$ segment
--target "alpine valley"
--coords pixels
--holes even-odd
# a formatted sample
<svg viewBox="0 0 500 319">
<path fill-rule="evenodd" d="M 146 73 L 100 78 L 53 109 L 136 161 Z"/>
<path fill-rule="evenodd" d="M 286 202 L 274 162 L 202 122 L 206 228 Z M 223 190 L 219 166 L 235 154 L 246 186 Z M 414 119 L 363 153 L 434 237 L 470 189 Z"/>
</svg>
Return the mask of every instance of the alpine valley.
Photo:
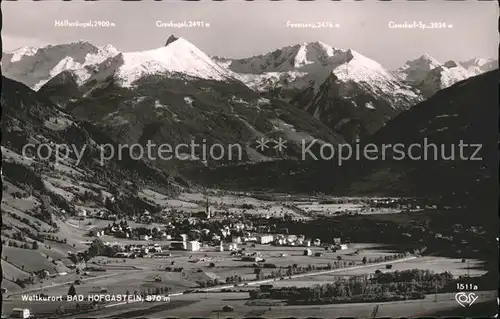
<svg viewBox="0 0 500 319">
<path fill-rule="evenodd" d="M 2 253 L 2 318 L 330 318 L 334 316 L 367 318 L 384 317 L 491 317 L 498 309 L 498 162 L 499 74 L 497 61 L 480 58 L 442 63 L 425 54 L 392 71 L 356 50 L 337 48 L 321 42 L 300 43 L 241 60 L 209 55 L 186 39 L 171 36 L 154 48 L 138 52 L 123 52 L 109 44 L 101 47 L 85 41 L 41 47 L 27 47 L 3 54 L 1 83 L 2 125 Z M 479 301 L 467 308 L 456 303 L 457 287 L 470 286 Z M 120 6 L 120 17 L 138 17 L 135 11 L 127 14 Z M 137 40 L 125 31 L 122 36 Z"/>
</svg>

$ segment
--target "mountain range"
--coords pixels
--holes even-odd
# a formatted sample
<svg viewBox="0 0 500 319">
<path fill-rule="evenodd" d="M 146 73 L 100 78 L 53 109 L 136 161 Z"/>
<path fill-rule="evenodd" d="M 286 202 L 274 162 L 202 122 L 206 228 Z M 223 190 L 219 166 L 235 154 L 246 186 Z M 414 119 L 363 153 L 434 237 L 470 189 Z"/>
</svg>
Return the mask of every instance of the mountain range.
<svg viewBox="0 0 500 319">
<path fill-rule="evenodd" d="M 156 134 L 166 142 L 178 142 L 183 138 L 205 134 L 207 130 L 213 132 L 213 142 L 239 142 L 244 134 L 244 144 L 248 146 L 246 158 L 252 160 L 267 159 L 271 154 L 261 154 L 250 145 L 252 140 L 265 133 L 286 138 L 297 144 L 304 136 L 330 142 L 352 141 L 368 137 L 384 126 L 387 121 L 441 89 L 459 81 L 495 67 L 495 61 L 476 59 L 460 63 L 448 62 L 443 65 L 427 55 L 407 63 L 397 71 L 390 71 L 375 61 L 351 49 L 339 49 L 320 42 L 309 42 L 285 47 L 265 54 L 243 59 L 211 57 L 186 40 L 171 35 L 163 47 L 139 52 L 121 52 L 110 45 L 99 47 L 85 41 L 37 48 L 25 47 L 4 55 L 2 69 L 4 76 L 25 84 L 44 95 L 57 105 L 72 114 L 100 125 L 109 126 L 114 136 L 130 135 L 120 141 L 137 142 Z M 228 126 L 234 127 L 243 134 L 227 138 Z M 221 123 L 213 128 L 209 123 Z"/>
<path fill-rule="evenodd" d="M 312 85 L 317 89 L 333 73 L 340 77 L 347 77 L 352 80 L 366 79 L 377 74 L 391 80 L 393 75 L 406 84 L 418 88 L 422 87 L 422 82 L 429 86 L 425 78 L 435 78 L 438 73 L 443 73 L 441 83 L 433 89 L 437 91 L 466 78 L 495 69 L 498 65 L 498 60 L 479 58 L 473 58 L 463 62 L 449 61 L 443 64 L 426 53 L 415 60 L 407 61 L 403 66 L 393 72 L 388 71 L 376 62 L 353 50 L 336 48 L 319 41 L 292 45 L 259 55 L 241 59 L 232 59 L 223 57 L 209 56 L 185 39 L 171 35 L 167 40 L 165 46 L 155 49 L 137 52 L 121 52 L 111 45 L 99 47 L 85 41 L 41 47 L 23 47 L 8 53 L 4 53 L 2 71 L 5 76 L 23 83 L 37 91 L 49 80 L 65 70 L 80 70 L 79 77 L 80 81 L 88 80 L 89 73 L 95 73 L 95 67 L 111 57 L 110 65 L 120 65 L 119 70 L 105 68 L 109 72 L 117 72 L 116 77 L 122 79 L 124 85 L 129 85 L 143 75 L 161 72 L 179 72 L 196 77 L 221 80 L 225 78 L 237 78 L 251 88 L 260 91 L 268 91 L 277 87 L 288 89 L 306 89 Z"/>
<path fill-rule="evenodd" d="M 398 77 L 406 83 L 420 90 L 425 99 L 440 90 L 448 87 L 455 83 L 473 76 L 498 68 L 498 60 L 475 58 L 462 62 L 448 61 L 442 64 L 427 54 L 425 54 L 417 59 L 409 61 L 395 72 Z"/>
</svg>

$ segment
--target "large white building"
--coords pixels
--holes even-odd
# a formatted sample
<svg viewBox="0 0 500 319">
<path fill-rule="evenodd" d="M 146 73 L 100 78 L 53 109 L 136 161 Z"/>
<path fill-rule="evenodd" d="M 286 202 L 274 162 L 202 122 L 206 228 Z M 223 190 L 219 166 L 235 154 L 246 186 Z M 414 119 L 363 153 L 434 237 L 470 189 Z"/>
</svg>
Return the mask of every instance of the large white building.
<svg viewBox="0 0 500 319">
<path fill-rule="evenodd" d="M 268 234 L 266 235 L 261 235 L 257 237 L 258 243 L 263 244 L 267 244 L 273 242 L 274 238 L 273 235 Z"/>
<path fill-rule="evenodd" d="M 191 241 L 187 242 L 187 250 L 190 251 L 199 251 L 200 249 L 200 243 L 197 241 Z"/>
</svg>

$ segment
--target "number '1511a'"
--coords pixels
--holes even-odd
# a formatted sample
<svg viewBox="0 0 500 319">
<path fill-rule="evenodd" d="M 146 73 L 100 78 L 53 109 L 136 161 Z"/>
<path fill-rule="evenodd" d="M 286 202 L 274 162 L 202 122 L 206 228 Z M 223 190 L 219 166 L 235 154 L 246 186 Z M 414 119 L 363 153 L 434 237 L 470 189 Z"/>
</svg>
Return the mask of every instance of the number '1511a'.
<svg viewBox="0 0 500 319">
<path fill-rule="evenodd" d="M 457 290 L 478 290 L 478 286 L 473 284 L 463 284 L 457 283 Z"/>
</svg>

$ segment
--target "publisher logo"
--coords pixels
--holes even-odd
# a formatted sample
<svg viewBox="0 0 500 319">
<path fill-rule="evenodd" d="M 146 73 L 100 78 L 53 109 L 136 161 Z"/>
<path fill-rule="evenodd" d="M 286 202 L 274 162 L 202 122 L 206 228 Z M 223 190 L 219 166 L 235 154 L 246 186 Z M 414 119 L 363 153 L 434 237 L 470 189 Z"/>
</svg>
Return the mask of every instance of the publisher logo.
<svg viewBox="0 0 500 319">
<path fill-rule="evenodd" d="M 459 305 L 460 304 L 463 307 L 470 307 L 478 298 L 475 293 L 471 293 L 461 292 L 455 295 L 455 299 Z"/>
</svg>

